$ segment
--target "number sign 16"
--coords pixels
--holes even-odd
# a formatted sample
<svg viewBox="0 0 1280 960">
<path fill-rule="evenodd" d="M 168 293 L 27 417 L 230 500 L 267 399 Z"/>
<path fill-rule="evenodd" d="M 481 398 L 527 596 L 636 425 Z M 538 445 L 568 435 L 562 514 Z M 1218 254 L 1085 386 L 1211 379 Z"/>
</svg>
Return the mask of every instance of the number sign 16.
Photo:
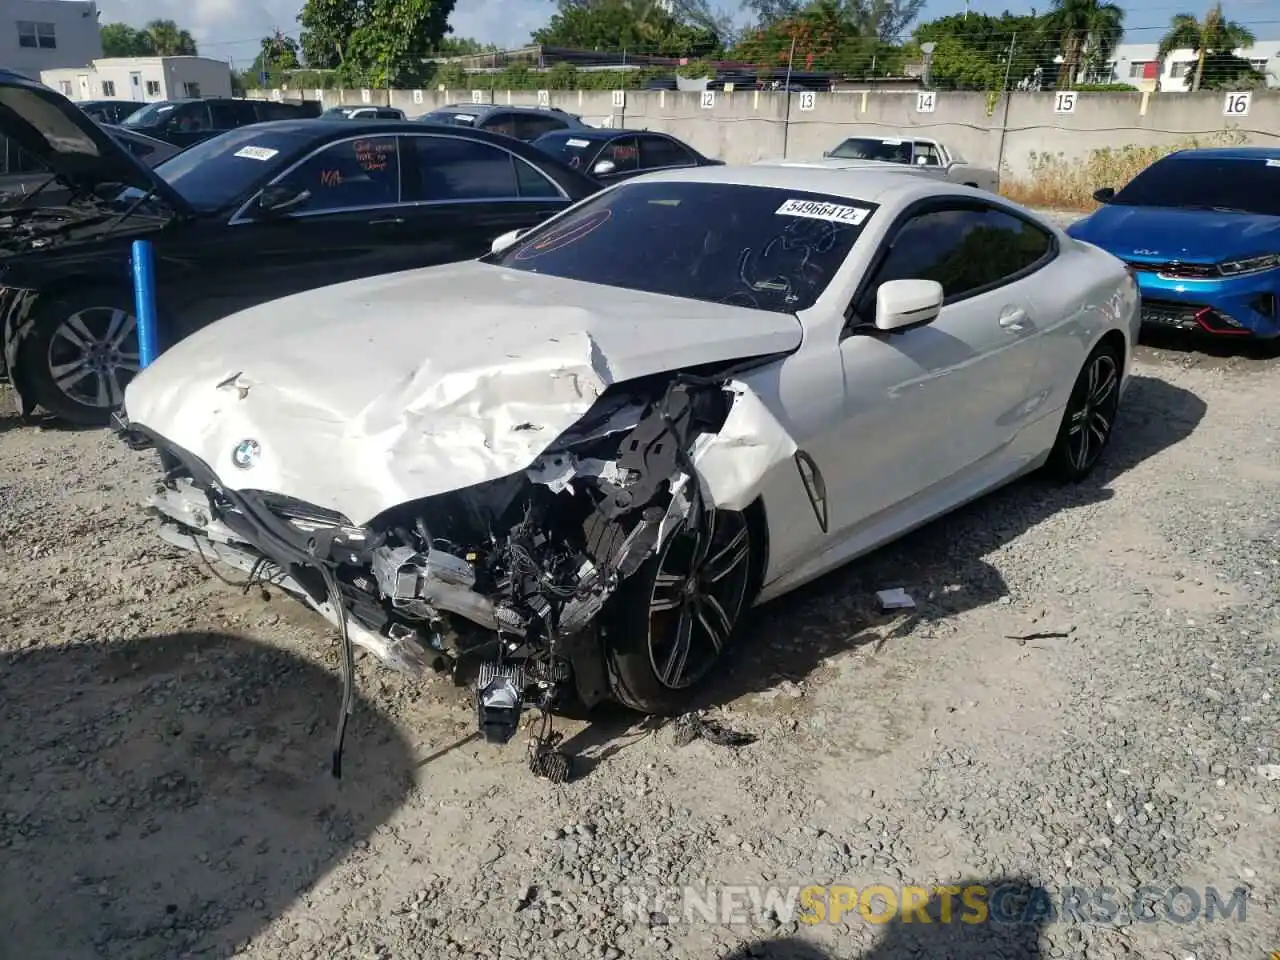
<svg viewBox="0 0 1280 960">
<path fill-rule="evenodd" d="M 1230 92 L 1225 95 L 1223 112 L 1225 116 L 1243 117 L 1248 115 L 1251 103 L 1251 92 Z"/>
</svg>

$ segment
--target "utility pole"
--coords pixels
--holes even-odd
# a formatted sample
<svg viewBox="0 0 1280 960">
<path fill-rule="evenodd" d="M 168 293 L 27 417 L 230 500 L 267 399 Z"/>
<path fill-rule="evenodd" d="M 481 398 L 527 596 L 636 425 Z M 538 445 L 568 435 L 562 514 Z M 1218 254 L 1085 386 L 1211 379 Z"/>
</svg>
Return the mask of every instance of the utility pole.
<svg viewBox="0 0 1280 960">
<path fill-rule="evenodd" d="M 1002 174 L 1004 150 L 1007 133 L 1011 99 L 1011 91 L 1009 87 L 1010 75 L 1016 47 L 1016 31 L 1012 36 L 1002 86 L 1002 94 L 1005 99 L 1000 138 L 998 148 L 996 169 L 998 190 Z"/>
<path fill-rule="evenodd" d="M 785 105 L 783 151 L 783 158 L 787 158 L 787 151 L 789 136 L 789 129 L 791 106 L 791 80 L 797 37 L 794 27 L 788 62 L 785 84 Z"/>
</svg>

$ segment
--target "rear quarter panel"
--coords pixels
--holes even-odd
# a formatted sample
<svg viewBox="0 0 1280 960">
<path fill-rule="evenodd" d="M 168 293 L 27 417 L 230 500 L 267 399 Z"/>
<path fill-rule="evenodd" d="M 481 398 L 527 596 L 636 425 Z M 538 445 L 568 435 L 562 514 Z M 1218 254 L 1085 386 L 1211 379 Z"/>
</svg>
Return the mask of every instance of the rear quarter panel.
<svg viewBox="0 0 1280 960">
<path fill-rule="evenodd" d="M 1047 413 L 1056 413 L 1062 409 L 1088 354 L 1109 331 L 1118 330 L 1125 339 L 1124 368 L 1127 374 L 1131 353 L 1137 338 L 1139 314 L 1138 288 L 1121 261 L 1096 247 L 1067 237 L 1063 233 L 1059 257 L 1044 270 L 1043 282 L 1037 285 L 1037 311 L 1043 339 L 1037 371 L 1038 390 L 1043 391 L 1042 409 Z"/>
</svg>

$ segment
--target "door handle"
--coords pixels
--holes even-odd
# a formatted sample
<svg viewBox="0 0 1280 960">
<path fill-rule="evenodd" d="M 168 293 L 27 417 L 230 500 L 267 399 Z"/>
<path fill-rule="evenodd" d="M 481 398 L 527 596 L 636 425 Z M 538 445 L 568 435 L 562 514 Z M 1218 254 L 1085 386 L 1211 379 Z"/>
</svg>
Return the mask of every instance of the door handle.
<svg viewBox="0 0 1280 960">
<path fill-rule="evenodd" d="M 385 218 L 376 218 L 368 221 L 369 225 L 399 225 L 405 222 L 403 218 L 397 217 L 389 217 Z"/>
<path fill-rule="evenodd" d="M 1027 314 L 1025 310 L 1019 307 L 1010 307 L 1002 311 L 998 321 L 1001 328 L 1015 332 L 1020 331 L 1027 320 Z"/>
</svg>

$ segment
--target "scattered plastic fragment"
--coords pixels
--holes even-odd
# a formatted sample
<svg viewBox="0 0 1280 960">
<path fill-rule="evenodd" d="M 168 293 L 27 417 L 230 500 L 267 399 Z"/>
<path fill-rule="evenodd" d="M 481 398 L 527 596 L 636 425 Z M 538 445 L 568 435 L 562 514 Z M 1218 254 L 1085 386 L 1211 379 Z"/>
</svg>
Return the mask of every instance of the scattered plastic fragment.
<svg viewBox="0 0 1280 960">
<path fill-rule="evenodd" d="M 903 609 L 915 609 L 915 603 L 911 596 L 901 587 L 877 591 L 877 597 L 883 611 Z"/>
</svg>

